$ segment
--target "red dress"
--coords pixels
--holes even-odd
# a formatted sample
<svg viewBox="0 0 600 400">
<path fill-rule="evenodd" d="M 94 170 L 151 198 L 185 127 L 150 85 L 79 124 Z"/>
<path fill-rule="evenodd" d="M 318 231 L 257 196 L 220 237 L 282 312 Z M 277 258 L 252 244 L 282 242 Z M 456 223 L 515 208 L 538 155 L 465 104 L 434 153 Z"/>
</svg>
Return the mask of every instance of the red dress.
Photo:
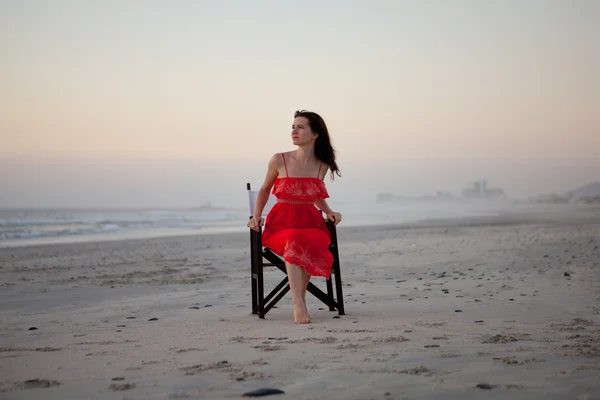
<svg viewBox="0 0 600 400">
<path fill-rule="evenodd" d="M 321 276 L 329 279 L 333 262 L 333 256 L 329 249 L 331 241 L 330 234 L 321 211 L 316 208 L 314 204 L 316 200 L 329 198 L 324 182 L 320 179 L 311 177 L 288 177 L 286 168 L 286 177 L 276 178 L 272 193 L 278 200 L 266 217 L 264 230 L 262 236 L 262 244 L 276 254 L 283 257 L 285 261 L 300 266 L 312 276 Z"/>
</svg>

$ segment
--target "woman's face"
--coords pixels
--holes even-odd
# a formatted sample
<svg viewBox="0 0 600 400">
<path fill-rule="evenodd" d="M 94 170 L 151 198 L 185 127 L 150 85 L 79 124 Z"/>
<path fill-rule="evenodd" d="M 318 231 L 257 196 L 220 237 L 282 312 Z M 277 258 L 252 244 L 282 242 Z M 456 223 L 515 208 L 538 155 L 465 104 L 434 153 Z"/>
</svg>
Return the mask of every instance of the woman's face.
<svg viewBox="0 0 600 400">
<path fill-rule="evenodd" d="M 300 116 L 295 118 L 292 128 L 292 139 L 294 145 L 301 145 L 308 144 L 316 140 L 317 135 L 311 130 L 308 119 Z"/>
</svg>

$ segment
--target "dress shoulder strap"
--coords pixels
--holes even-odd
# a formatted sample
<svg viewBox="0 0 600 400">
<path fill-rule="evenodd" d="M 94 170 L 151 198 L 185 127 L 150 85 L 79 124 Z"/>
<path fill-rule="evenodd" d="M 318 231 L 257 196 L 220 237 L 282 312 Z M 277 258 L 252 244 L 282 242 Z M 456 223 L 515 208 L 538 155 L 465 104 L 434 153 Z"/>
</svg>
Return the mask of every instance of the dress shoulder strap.
<svg viewBox="0 0 600 400">
<path fill-rule="evenodd" d="M 286 163 L 284 153 L 281 153 L 283 159 L 285 171 L 286 171 L 286 177 L 289 177 Z"/>
<path fill-rule="evenodd" d="M 317 175 L 317 179 L 318 178 L 320 177 L 320 173 L 322 166 L 322 165 L 323 164 L 321 160 L 319 168 Z"/>
</svg>

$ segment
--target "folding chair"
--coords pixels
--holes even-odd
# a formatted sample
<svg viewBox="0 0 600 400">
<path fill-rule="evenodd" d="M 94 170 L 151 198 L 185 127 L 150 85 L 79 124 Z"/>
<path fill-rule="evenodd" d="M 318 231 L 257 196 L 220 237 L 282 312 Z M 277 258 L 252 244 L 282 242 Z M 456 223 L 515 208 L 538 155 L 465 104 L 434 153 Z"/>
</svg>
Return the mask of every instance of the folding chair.
<svg viewBox="0 0 600 400">
<path fill-rule="evenodd" d="M 279 257 L 268 248 L 262 246 L 262 227 L 257 231 L 250 229 L 251 269 L 252 297 L 252 314 L 258 314 L 259 318 L 263 319 L 269 310 L 277 304 L 290 289 L 284 260 Z M 329 307 L 329 311 L 337 310 L 339 315 L 345 315 L 344 311 L 342 287 L 336 228 L 333 222 L 326 219 L 326 224 L 330 233 L 331 239 L 330 250 L 333 256 L 332 275 L 335 279 L 336 295 L 334 299 L 332 278 L 326 280 L 327 295 L 310 281 L 308 285 L 307 290 L 322 302 Z M 275 267 L 287 275 L 266 297 L 264 294 L 264 278 L 263 271 L 264 267 Z M 246 183 L 249 199 L 250 219 L 253 214 L 258 192 L 251 190 L 251 184 Z M 268 201 L 263 210 L 263 217 L 267 214 L 277 200 L 274 196 L 270 196 Z"/>
</svg>

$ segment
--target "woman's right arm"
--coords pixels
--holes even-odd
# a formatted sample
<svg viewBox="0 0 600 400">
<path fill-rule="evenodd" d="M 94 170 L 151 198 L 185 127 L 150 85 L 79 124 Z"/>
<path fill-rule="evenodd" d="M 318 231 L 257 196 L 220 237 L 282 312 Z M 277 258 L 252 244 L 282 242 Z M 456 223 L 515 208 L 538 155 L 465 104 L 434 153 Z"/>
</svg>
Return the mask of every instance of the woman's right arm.
<svg viewBox="0 0 600 400">
<path fill-rule="evenodd" d="M 280 154 L 274 154 L 269 161 L 266 176 L 264 181 L 258 192 L 257 198 L 253 215 L 254 218 L 258 220 L 262 215 L 263 210 L 269 198 L 271 190 L 273 186 L 275 180 L 279 174 L 280 164 L 282 161 Z"/>
</svg>

